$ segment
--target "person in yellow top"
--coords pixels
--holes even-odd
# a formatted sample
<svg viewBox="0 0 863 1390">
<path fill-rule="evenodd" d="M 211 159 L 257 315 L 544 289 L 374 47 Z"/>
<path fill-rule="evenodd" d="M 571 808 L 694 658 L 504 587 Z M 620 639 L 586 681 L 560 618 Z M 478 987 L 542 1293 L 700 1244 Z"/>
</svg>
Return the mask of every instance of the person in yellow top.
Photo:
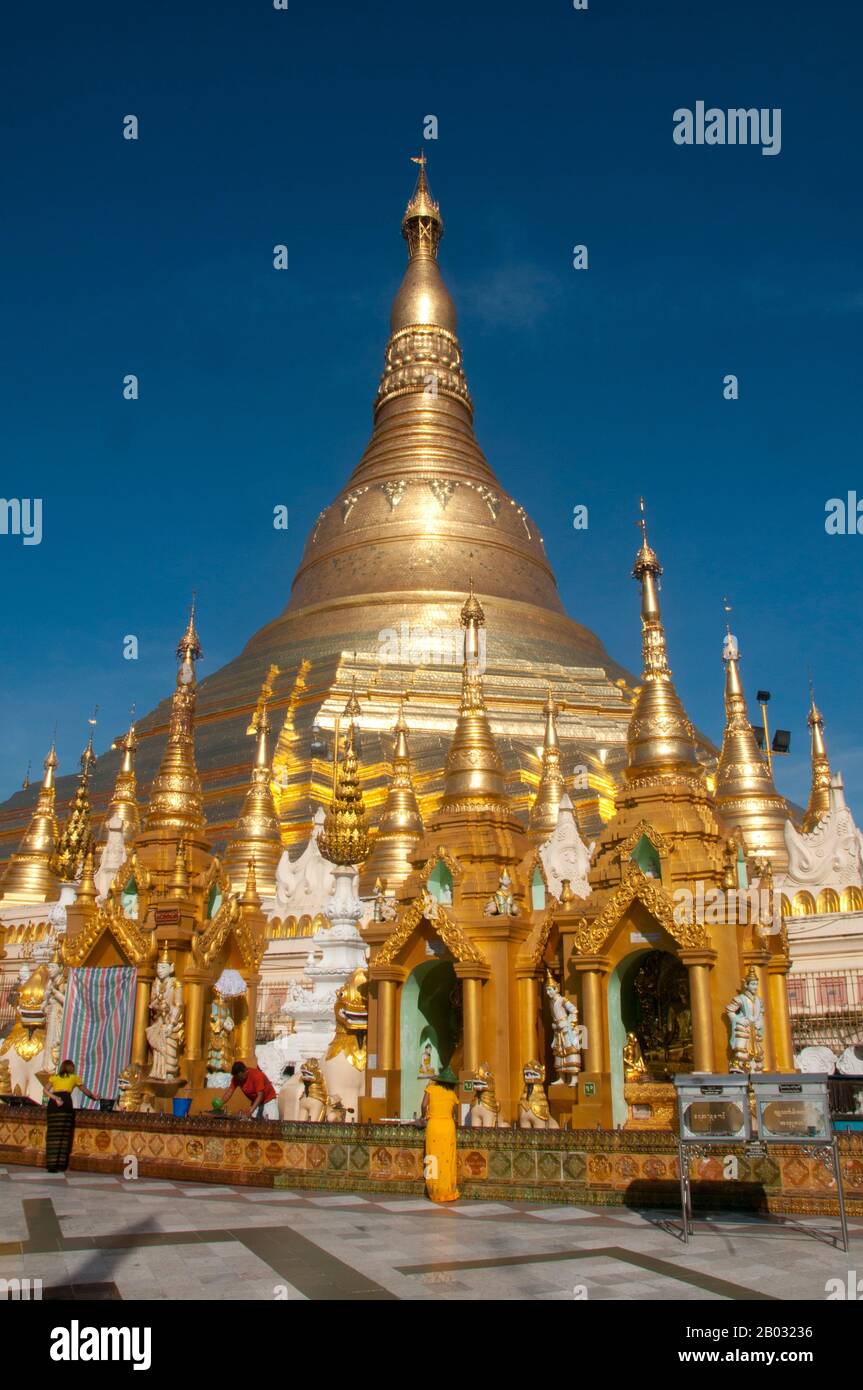
<svg viewBox="0 0 863 1390">
<path fill-rule="evenodd" d="M 456 1184 L 457 1167 L 456 1158 L 456 1117 L 458 1106 L 457 1085 L 459 1079 L 448 1065 L 438 1075 L 427 1087 L 422 1102 L 422 1116 L 426 1121 L 424 1171 L 427 1195 L 434 1202 L 443 1203 L 459 1200 L 459 1194 Z"/>
<path fill-rule="evenodd" d="M 44 1087 L 48 1100 L 46 1144 L 46 1167 L 49 1172 L 67 1171 L 75 1128 L 75 1114 L 71 1093 L 79 1087 L 85 1095 L 96 1102 L 100 1099 L 89 1090 L 77 1074 L 72 1060 L 66 1059 L 61 1063 L 57 1072 L 49 1077 Z"/>
</svg>

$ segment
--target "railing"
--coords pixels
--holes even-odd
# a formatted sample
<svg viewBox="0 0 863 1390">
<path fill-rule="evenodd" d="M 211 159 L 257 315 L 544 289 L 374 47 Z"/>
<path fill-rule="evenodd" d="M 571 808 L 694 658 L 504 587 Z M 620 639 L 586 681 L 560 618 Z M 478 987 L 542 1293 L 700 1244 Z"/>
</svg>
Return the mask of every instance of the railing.
<svg viewBox="0 0 863 1390">
<path fill-rule="evenodd" d="M 849 1045 L 863 1042 L 863 970 L 842 969 L 830 971 L 792 972 L 787 978 L 794 1051 L 798 1052 L 808 1046 L 827 1046 L 838 1055 Z"/>
</svg>

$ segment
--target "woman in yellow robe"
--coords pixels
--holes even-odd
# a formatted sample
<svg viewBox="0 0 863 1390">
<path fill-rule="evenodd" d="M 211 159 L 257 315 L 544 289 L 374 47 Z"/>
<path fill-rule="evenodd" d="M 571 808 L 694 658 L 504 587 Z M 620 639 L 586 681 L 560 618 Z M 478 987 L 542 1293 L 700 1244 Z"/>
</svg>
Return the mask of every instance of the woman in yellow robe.
<svg viewBox="0 0 863 1390">
<path fill-rule="evenodd" d="M 458 1106 L 457 1077 L 450 1067 L 445 1067 L 427 1087 L 422 1101 L 422 1115 L 426 1120 L 424 1172 L 427 1194 L 432 1201 L 442 1203 L 458 1200 L 459 1194 L 456 1185 L 456 1115 Z"/>
</svg>

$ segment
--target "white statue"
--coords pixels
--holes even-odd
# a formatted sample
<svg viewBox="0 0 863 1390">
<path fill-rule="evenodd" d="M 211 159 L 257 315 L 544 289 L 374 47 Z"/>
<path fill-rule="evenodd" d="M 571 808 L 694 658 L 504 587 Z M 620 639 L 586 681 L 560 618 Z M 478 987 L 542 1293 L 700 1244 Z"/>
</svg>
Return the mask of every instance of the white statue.
<svg viewBox="0 0 863 1390">
<path fill-rule="evenodd" d="M 102 850 L 98 869 L 94 876 L 98 899 L 102 900 L 106 898 L 111 885 L 118 871 L 128 856 L 124 835 L 124 822 L 120 816 L 116 813 L 105 825 L 107 836 Z"/>
<path fill-rule="evenodd" d="M 46 1068 L 50 1066 L 55 1069 L 59 1064 L 59 1049 L 61 1030 L 67 983 L 67 973 L 61 962 L 55 959 L 48 963 L 44 1003 L 45 1017 L 45 1036 L 44 1059 Z"/>
<path fill-rule="evenodd" d="M 796 1069 L 804 1073 L 825 1073 L 832 1076 L 835 1072 L 837 1065 L 836 1057 L 833 1051 L 825 1045 L 811 1045 L 803 1048 L 794 1058 Z"/>
<path fill-rule="evenodd" d="M 588 897 L 590 890 L 588 875 L 594 844 L 586 847 L 579 833 L 574 814 L 572 800 L 565 792 L 560 801 L 557 825 L 548 840 L 541 846 L 539 851 L 545 873 L 549 891 L 554 897 L 561 899 L 563 880 L 568 880 L 574 895 L 578 897 Z"/>
<path fill-rule="evenodd" d="M 546 993 L 549 1000 L 553 1033 L 553 1055 L 557 1080 L 573 1087 L 577 1083 L 577 1077 L 582 1065 L 581 1047 L 582 1039 L 576 1004 L 562 995 L 553 979 L 549 977 L 546 987 Z"/>
<path fill-rule="evenodd" d="M 739 992 L 725 1008 L 730 1027 L 730 1049 L 731 1053 L 730 1072 L 759 1072 L 763 1070 L 764 1019 L 762 1002 L 758 993 L 759 986 L 757 974 L 750 970 Z"/>
<path fill-rule="evenodd" d="M 838 892 L 853 886 L 863 886 L 863 838 L 845 801 L 841 774 L 837 773 L 832 779 L 830 790 L 830 810 L 808 835 L 798 831 L 788 819 L 785 823 L 784 832 L 789 861 L 787 873 L 776 880 L 775 888 L 791 900 L 797 892 L 807 890 L 816 898 L 821 891 L 831 888 Z"/>
<path fill-rule="evenodd" d="M 152 1063 L 149 1077 L 160 1080 L 175 1080 L 179 1074 L 179 1055 L 183 1034 L 183 1017 L 182 986 L 175 977 L 173 963 L 164 957 L 157 963 L 156 976 L 152 989 L 149 1008 L 152 1021 L 145 1032 L 152 1051 Z"/>
</svg>

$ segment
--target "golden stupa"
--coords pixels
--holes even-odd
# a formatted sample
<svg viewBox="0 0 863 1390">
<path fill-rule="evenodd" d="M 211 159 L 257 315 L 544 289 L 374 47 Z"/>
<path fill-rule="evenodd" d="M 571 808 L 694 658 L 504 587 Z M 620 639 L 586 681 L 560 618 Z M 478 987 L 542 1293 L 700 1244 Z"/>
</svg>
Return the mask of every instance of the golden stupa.
<svg viewBox="0 0 863 1390">
<path fill-rule="evenodd" d="M 444 219 L 430 192 L 422 155 L 415 189 L 400 223 L 409 261 L 393 304 L 382 377 L 374 399 L 372 439 L 341 491 L 314 521 L 284 610 L 251 637 L 241 654 L 198 685 L 196 743 L 200 785 L 189 788 L 215 848 L 226 847 L 249 790 L 249 755 L 245 735 L 269 667 L 280 668 L 267 709 L 274 734 L 273 789 L 284 843 L 305 842 L 315 807 L 327 797 L 334 725 L 355 680 L 363 700 L 362 776 L 370 822 L 376 823 L 387 795 L 394 725 L 402 692 L 409 689 L 414 783 L 423 822 L 438 808 L 460 684 L 460 609 L 471 586 L 482 595 L 490 634 L 482 656 L 485 698 L 495 728 L 505 782 L 515 808 L 526 815 L 540 784 L 549 697 L 564 711 L 557 719 L 567 777 L 578 764 L 589 770 L 576 810 L 583 828 L 595 834 L 612 810 L 615 780 L 626 762 L 626 732 L 636 680 L 609 656 L 598 636 L 565 612 L 538 527 L 524 506 L 502 487 L 476 439 L 454 304 L 437 264 Z M 172 713 L 166 700 L 136 724 L 137 774 L 142 796 L 156 780 L 150 830 L 171 822 L 170 797 L 158 780 Z M 18 792 L 0 811 L 0 860 L 14 852 L 32 812 L 33 796 Z M 121 745 L 98 759 L 89 785 L 95 820 L 103 818 L 125 750 Z M 68 777 L 57 784 L 58 809 L 69 803 L 74 790 Z M 699 756 L 710 762 L 715 750 L 699 739 Z M 187 827 L 193 839 L 202 827 Z"/>
</svg>

